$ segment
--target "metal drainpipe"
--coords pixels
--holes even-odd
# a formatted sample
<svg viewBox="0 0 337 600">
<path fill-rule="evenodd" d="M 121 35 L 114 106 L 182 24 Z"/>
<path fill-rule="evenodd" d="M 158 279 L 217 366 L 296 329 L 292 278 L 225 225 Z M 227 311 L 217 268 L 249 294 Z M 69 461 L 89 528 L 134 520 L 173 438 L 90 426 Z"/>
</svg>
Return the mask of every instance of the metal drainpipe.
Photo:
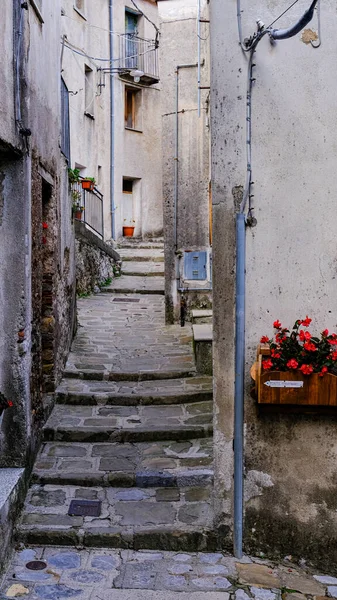
<svg viewBox="0 0 337 600">
<path fill-rule="evenodd" d="M 177 229 L 178 219 L 177 215 L 178 193 L 178 166 L 179 158 L 178 117 L 179 95 L 179 70 L 183 68 L 189 68 L 198 67 L 198 63 L 193 64 L 185 64 L 177 65 L 175 70 L 176 78 L 176 86 L 175 109 L 175 146 L 174 169 L 174 236 L 175 250 L 177 250 Z"/>
<path fill-rule="evenodd" d="M 114 158 L 114 148 L 115 144 L 114 135 L 114 85 L 113 60 L 113 0 L 109 0 L 109 30 L 110 68 L 110 192 L 111 214 L 111 235 L 112 239 L 115 239 L 115 215 L 114 192 L 115 169 Z"/>
<path fill-rule="evenodd" d="M 244 406 L 245 353 L 245 267 L 246 239 L 245 226 L 246 228 L 245 215 L 239 212 L 236 216 L 236 315 L 235 344 L 235 393 L 234 416 L 234 556 L 240 559 L 242 555 L 243 523 L 243 452 L 244 444 L 243 440 Z"/>
</svg>

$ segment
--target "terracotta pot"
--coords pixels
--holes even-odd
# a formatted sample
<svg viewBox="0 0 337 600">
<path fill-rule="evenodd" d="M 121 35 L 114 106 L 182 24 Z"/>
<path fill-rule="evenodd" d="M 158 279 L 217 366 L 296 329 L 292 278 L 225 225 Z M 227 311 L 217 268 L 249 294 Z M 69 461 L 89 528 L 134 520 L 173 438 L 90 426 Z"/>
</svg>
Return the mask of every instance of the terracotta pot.
<svg viewBox="0 0 337 600">
<path fill-rule="evenodd" d="M 95 183 L 90 180 L 86 179 L 83 179 L 81 183 L 82 185 L 82 189 L 84 189 L 88 190 L 93 191 L 95 186 Z"/>
<path fill-rule="evenodd" d="M 74 214 L 75 219 L 80 220 L 82 220 L 82 212 L 84 212 L 80 210 L 76 210 L 75 209 Z"/>
<path fill-rule="evenodd" d="M 135 227 L 133 226 L 124 226 L 123 229 L 123 236 L 126 237 L 131 237 L 133 236 Z"/>
</svg>

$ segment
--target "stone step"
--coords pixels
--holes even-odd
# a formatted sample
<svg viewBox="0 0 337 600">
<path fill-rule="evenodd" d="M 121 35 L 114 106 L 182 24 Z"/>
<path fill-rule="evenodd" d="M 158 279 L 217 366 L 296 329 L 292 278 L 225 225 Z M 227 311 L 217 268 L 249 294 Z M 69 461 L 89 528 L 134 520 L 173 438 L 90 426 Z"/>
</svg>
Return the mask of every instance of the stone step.
<svg viewBox="0 0 337 600">
<path fill-rule="evenodd" d="M 145 443 L 81 443 L 47 442 L 42 444 L 33 472 L 33 481 L 45 484 L 98 486 L 151 487 L 203 487 L 212 483 L 213 479 L 212 463 L 213 449 L 213 441 L 211 437 L 200 439 L 192 439 L 181 442 L 171 441 L 164 441 Z"/>
<path fill-rule="evenodd" d="M 195 324 L 203 324 L 212 323 L 213 313 L 212 309 L 193 309 L 191 312 L 192 323 Z"/>
<path fill-rule="evenodd" d="M 89 381 L 94 381 L 131 382 L 159 381 L 164 380 L 173 380 L 185 378 L 191 378 L 195 376 L 196 372 L 196 367 L 186 370 L 179 370 L 178 366 L 176 370 L 162 371 L 151 371 L 141 370 L 133 372 L 112 371 L 100 370 L 94 368 L 94 364 L 90 369 L 90 366 L 79 365 L 77 368 L 66 367 L 63 374 L 65 378 L 72 378 Z"/>
<path fill-rule="evenodd" d="M 123 264 L 122 269 L 122 275 L 136 277 L 164 277 L 165 273 L 164 270 L 164 266 L 163 262 L 148 262 L 140 261 L 138 262 L 136 258 L 134 261 L 130 261 Z"/>
<path fill-rule="evenodd" d="M 121 238 L 118 242 L 117 249 L 125 249 L 123 248 L 136 250 L 151 249 L 164 249 L 164 243 L 163 238 L 158 238 L 151 241 L 143 241 L 136 238 Z"/>
<path fill-rule="evenodd" d="M 144 249 L 124 248 L 120 248 L 119 253 L 123 262 L 135 261 L 140 262 L 157 262 L 164 263 L 164 249 Z"/>
<path fill-rule="evenodd" d="M 61 404 L 84 405 L 119 405 L 123 406 L 142 405 L 162 405 L 200 402 L 212 399 L 212 377 L 203 376 L 174 379 L 138 381 L 94 381 L 79 379 L 63 379 L 56 391 L 56 403 Z"/>
<path fill-rule="evenodd" d="M 155 275 L 151 277 L 139 276 L 122 275 L 122 277 L 114 278 L 112 282 L 109 286 L 102 288 L 102 293 L 125 294 L 147 294 L 154 295 L 152 294 L 164 295 L 164 277 Z"/>
<path fill-rule="evenodd" d="M 213 523 L 213 514 L 210 488 L 199 489 L 151 488 L 147 489 L 129 488 L 90 488 L 71 486 L 35 485 L 29 489 L 22 518 L 17 530 L 17 538 L 21 543 L 97 547 L 109 547 L 137 549 L 162 549 L 178 551 L 211 551 L 217 549 L 217 538 L 211 530 Z M 101 512 L 99 517 L 77 516 L 69 516 L 68 512 L 71 500 L 101 500 Z"/>
<path fill-rule="evenodd" d="M 155 406 L 78 406 L 56 405 L 44 428 L 44 441 L 104 442 L 136 442 L 164 440 L 182 440 L 209 437 L 212 433 L 212 402 L 207 401 L 190 404 Z"/>
</svg>

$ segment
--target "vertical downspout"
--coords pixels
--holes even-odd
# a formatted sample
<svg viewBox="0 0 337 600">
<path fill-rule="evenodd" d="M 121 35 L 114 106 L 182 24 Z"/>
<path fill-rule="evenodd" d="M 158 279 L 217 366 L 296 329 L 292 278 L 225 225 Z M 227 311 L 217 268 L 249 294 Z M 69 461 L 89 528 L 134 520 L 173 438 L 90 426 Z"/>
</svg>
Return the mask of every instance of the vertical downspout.
<svg viewBox="0 0 337 600">
<path fill-rule="evenodd" d="M 201 0 L 198 0 L 197 26 L 198 48 L 198 73 L 197 77 L 198 81 L 198 117 L 200 117 L 201 113 L 201 91 L 200 87 L 201 83 L 201 64 L 200 60 L 201 52 L 201 30 L 200 26 L 201 12 L 201 5 L 200 7 Z"/>
<path fill-rule="evenodd" d="M 115 214 L 114 191 L 115 174 L 114 153 L 115 140 L 114 139 L 114 84 L 113 61 L 113 0 L 109 0 L 109 28 L 110 70 L 110 185 L 111 231 L 111 235 L 112 239 L 115 239 Z"/>
<path fill-rule="evenodd" d="M 244 392 L 245 370 L 245 259 L 246 247 L 245 230 L 246 225 L 244 214 L 241 212 L 236 215 L 236 313 L 235 317 L 236 321 L 235 338 L 235 394 L 234 417 L 234 556 L 239 559 L 242 558 L 243 518 L 243 460 L 244 438 L 243 432 L 244 414 Z"/>
</svg>

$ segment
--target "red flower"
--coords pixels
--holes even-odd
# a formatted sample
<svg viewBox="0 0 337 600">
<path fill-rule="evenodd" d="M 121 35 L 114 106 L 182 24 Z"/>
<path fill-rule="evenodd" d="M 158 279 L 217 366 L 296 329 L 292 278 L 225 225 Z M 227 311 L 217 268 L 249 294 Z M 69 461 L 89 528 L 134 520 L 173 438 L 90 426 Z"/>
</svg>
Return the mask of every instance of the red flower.
<svg viewBox="0 0 337 600">
<path fill-rule="evenodd" d="M 269 342 L 269 338 L 266 336 L 262 336 L 260 340 L 260 343 L 267 343 Z"/>
<path fill-rule="evenodd" d="M 262 365 L 264 370 L 268 370 L 272 368 L 273 366 L 273 364 L 271 360 L 269 359 L 262 361 Z"/>
<path fill-rule="evenodd" d="M 310 342 L 305 342 L 303 346 L 305 350 L 310 351 L 317 351 L 317 348 L 314 343 Z"/>
<path fill-rule="evenodd" d="M 313 320 L 309 318 L 307 314 L 306 319 L 302 320 L 301 324 L 305 327 L 308 327 L 312 321 Z"/>
<path fill-rule="evenodd" d="M 287 338 L 286 336 L 285 336 L 281 333 L 277 333 L 275 337 L 275 341 L 280 344 L 284 342 Z"/>
<path fill-rule="evenodd" d="M 326 329 L 324 331 L 323 330 L 321 335 L 324 337 L 327 337 L 329 333 L 329 331 L 330 330 Z"/>
<path fill-rule="evenodd" d="M 13 406 L 13 402 L 11 400 L 8 400 L 7 404 L 8 402 L 8 407 L 12 407 Z"/>
<path fill-rule="evenodd" d="M 276 359 L 277 359 L 281 358 L 281 354 L 279 353 L 274 349 L 272 349 L 271 352 L 271 356 Z"/>
<path fill-rule="evenodd" d="M 286 366 L 290 369 L 297 369 L 298 367 L 298 361 L 297 363 L 296 359 L 291 359 L 288 361 Z"/>
<path fill-rule="evenodd" d="M 279 320 L 276 320 L 275 322 L 274 320 L 273 327 L 276 329 L 281 329 L 282 326 Z"/>
<path fill-rule="evenodd" d="M 307 341 L 311 339 L 311 335 L 309 331 L 305 332 L 302 330 L 300 330 L 299 335 L 300 340 L 303 341 Z"/>
<path fill-rule="evenodd" d="M 325 366 L 323 366 L 320 373 L 319 372 L 319 376 L 321 376 L 322 377 L 327 371 L 328 373 L 328 368 Z"/>
<path fill-rule="evenodd" d="M 337 351 L 333 351 L 331 354 L 331 356 L 330 356 L 333 361 L 336 361 L 337 359 Z"/>
<path fill-rule="evenodd" d="M 335 338 L 331 339 L 329 339 L 328 342 L 332 345 L 337 345 L 337 339 Z"/>
<path fill-rule="evenodd" d="M 313 372 L 313 368 L 312 365 L 303 364 L 300 368 L 303 374 L 308 375 L 312 373 Z"/>
<path fill-rule="evenodd" d="M 48 229 L 48 224 L 45 222 L 43 222 L 42 225 L 43 229 Z"/>
</svg>

